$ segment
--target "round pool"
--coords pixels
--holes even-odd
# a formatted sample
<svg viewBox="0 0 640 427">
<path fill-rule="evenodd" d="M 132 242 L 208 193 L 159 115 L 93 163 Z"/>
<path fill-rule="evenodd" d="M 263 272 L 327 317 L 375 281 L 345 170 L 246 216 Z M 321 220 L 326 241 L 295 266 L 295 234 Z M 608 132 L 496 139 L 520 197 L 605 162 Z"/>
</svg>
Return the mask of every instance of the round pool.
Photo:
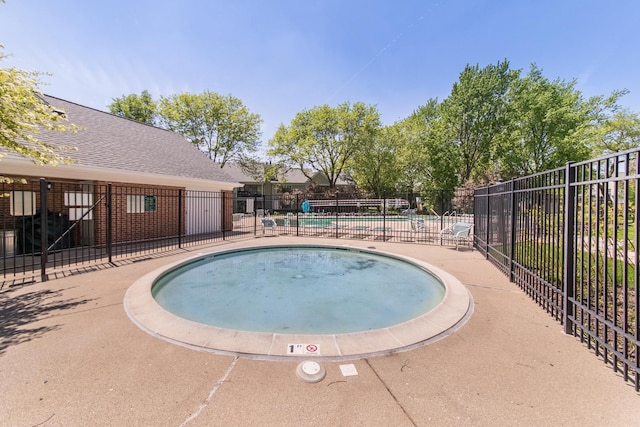
<svg viewBox="0 0 640 427">
<path fill-rule="evenodd" d="M 297 356 L 311 356 L 341 360 L 388 353 L 413 348 L 446 336 L 464 323 L 472 311 L 472 301 L 469 293 L 459 281 L 444 271 L 418 260 L 381 251 L 349 246 L 291 244 L 284 246 L 245 242 L 227 245 L 217 250 L 158 269 L 135 282 L 126 293 L 124 303 L 127 314 L 138 326 L 157 337 L 186 346 L 208 351 L 270 359 Z"/>
<path fill-rule="evenodd" d="M 445 289 L 443 284 L 427 270 L 407 261 L 366 251 L 342 248 L 293 246 L 289 247 L 254 248 L 242 249 L 203 257 L 174 269 L 158 278 L 152 288 L 152 293 L 157 302 L 168 311 L 182 318 L 210 325 L 239 330 L 273 333 L 304 334 L 341 334 L 384 328 L 410 320 L 428 312 L 442 301 Z"/>
</svg>

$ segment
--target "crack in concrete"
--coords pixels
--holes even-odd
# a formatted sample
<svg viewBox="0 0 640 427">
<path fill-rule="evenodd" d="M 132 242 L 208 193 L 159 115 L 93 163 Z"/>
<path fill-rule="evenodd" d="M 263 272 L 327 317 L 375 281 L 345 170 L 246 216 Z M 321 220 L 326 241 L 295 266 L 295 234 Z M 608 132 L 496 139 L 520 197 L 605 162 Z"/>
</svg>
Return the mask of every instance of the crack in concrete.
<svg viewBox="0 0 640 427">
<path fill-rule="evenodd" d="M 236 356 L 233 360 L 228 368 L 220 379 L 218 379 L 214 386 L 207 397 L 193 413 L 186 419 L 181 423 L 179 427 L 184 427 L 199 416 L 202 411 L 206 408 L 213 398 L 215 394 L 223 383 L 224 383 L 236 364 L 240 357 Z"/>
<path fill-rule="evenodd" d="M 413 426 L 417 427 L 417 425 L 410 415 L 403 406 L 398 399 L 390 389 L 386 383 L 379 375 L 370 363 L 368 358 L 364 360 L 375 375 L 378 379 L 384 386 L 387 391 L 391 396 L 406 416 Z"/>
</svg>

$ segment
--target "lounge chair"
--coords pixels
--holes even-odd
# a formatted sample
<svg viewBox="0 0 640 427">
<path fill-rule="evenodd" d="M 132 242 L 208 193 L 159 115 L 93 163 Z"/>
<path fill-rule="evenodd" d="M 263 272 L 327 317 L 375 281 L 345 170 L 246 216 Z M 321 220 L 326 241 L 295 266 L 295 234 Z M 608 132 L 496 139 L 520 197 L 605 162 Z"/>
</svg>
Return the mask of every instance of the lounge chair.
<svg viewBox="0 0 640 427">
<path fill-rule="evenodd" d="M 268 217 L 266 217 L 261 219 L 261 220 L 263 227 L 263 235 L 267 229 L 273 234 L 275 234 L 276 229 L 277 225 L 276 221 L 272 218 Z"/>
<path fill-rule="evenodd" d="M 474 224 L 460 222 L 453 224 L 455 225 L 446 228 L 441 231 L 440 236 L 442 240 L 450 240 L 454 241 L 457 251 L 459 244 L 464 243 L 469 243 L 473 251 L 473 243 L 471 234 L 471 230 Z"/>
<path fill-rule="evenodd" d="M 282 227 L 286 226 L 288 225 L 288 221 L 285 218 L 281 217 L 275 217 L 273 218 L 275 221 L 277 226 Z"/>
<path fill-rule="evenodd" d="M 416 240 L 420 240 L 420 236 L 424 237 L 424 240 L 432 240 L 433 236 L 430 229 L 426 224 L 423 218 L 418 218 L 410 221 L 412 237 L 416 239 Z"/>
</svg>

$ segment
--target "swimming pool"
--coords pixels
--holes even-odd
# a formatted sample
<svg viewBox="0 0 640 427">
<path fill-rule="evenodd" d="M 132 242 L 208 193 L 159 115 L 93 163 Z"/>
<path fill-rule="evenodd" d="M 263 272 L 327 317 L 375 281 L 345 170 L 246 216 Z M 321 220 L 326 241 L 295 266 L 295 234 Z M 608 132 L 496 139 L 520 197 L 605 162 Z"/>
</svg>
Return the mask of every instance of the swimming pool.
<svg viewBox="0 0 640 427">
<path fill-rule="evenodd" d="M 151 291 L 157 302 L 168 311 L 180 317 L 197 322 L 225 328 L 259 332 L 297 334 L 341 334 L 384 328 L 410 320 L 428 312 L 442 301 L 445 289 L 443 284 L 428 271 L 404 260 L 382 255 L 368 251 L 331 247 L 280 246 L 267 248 L 249 248 L 204 257 L 183 265 L 158 278 Z"/>
<path fill-rule="evenodd" d="M 209 253 L 178 262 L 150 273 L 135 282 L 126 292 L 124 304 L 127 314 L 141 328 L 154 336 L 188 347 L 206 351 L 266 359 L 278 359 L 302 355 L 343 360 L 406 350 L 447 336 L 467 321 L 472 311 L 472 300 L 466 288 L 450 274 L 418 260 L 354 246 L 288 244 L 284 248 L 279 245 L 265 245 L 261 242 L 249 241 L 230 244 Z M 265 287 L 286 270 L 288 284 L 266 293 L 264 289 L 253 289 L 244 294 L 230 293 L 239 299 L 238 305 L 223 314 L 224 310 L 218 307 L 222 315 L 209 324 L 173 308 L 165 308 L 154 298 L 168 290 L 165 280 L 181 276 L 193 266 L 205 266 L 196 276 L 210 277 L 211 282 L 236 262 L 236 266 L 245 266 L 242 256 L 256 251 L 280 256 L 280 261 L 256 262 L 259 273 L 245 268 L 247 276 L 238 280 L 246 284 L 248 276 Z M 356 314 L 354 308 L 347 308 L 356 320 L 368 319 L 372 320 L 387 319 L 383 324 L 365 323 L 345 329 L 318 329 L 315 319 L 326 317 L 338 317 L 343 314 L 328 313 L 328 306 L 338 305 L 334 299 L 323 306 L 317 302 L 326 296 L 350 299 L 374 292 L 359 288 L 339 296 L 338 287 L 349 287 L 334 280 L 342 274 L 352 278 L 345 283 L 354 283 L 353 276 L 374 271 L 373 266 L 379 262 L 383 264 L 410 266 L 410 270 L 436 280 L 436 285 L 429 292 L 419 286 L 414 289 L 399 286 L 399 293 L 414 292 L 415 307 L 410 308 L 397 318 L 379 315 L 385 305 L 403 305 L 408 302 L 400 300 L 393 304 L 388 295 L 377 302 L 366 301 L 360 306 L 365 310 L 374 307 L 373 311 Z M 309 278 L 293 267 L 302 259 L 315 251 L 324 254 L 313 262 L 322 264 L 320 270 L 325 277 L 319 283 L 337 285 L 321 291 L 290 292 L 292 287 L 304 287 Z M 264 296 L 275 299 L 283 297 L 283 293 L 316 295 L 306 301 L 290 299 L 287 304 L 292 306 L 292 310 L 280 308 L 278 313 L 264 309 Z M 205 290 L 206 286 L 192 282 L 187 272 L 186 282 L 195 286 L 198 302 L 208 295 L 220 297 L 227 293 L 221 290 L 223 286 L 240 287 L 239 282 Z M 315 310 L 314 303 L 320 309 L 301 321 L 289 315 Z M 280 318 L 285 321 L 267 327 L 255 326 L 271 318 Z M 346 271 L 332 255 L 337 253 L 347 255 Z M 262 294 L 262 301 L 257 306 L 246 298 L 253 293 Z M 436 292 L 435 302 L 417 302 L 431 292 Z M 395 278 L 393 284 L 420 281 L 414 278 L 406 280 Z M 253 318 L 249 325 L 241 323 L 246 316 Z M 370 283 L 371 277 L 360 281 Z M 216 266 L 216 258 L 223 263 Z M 205 301 L 200 308 L 209 306 Z M 342 323 L 352 322 L 343 318 Z M 305 323 L 310 320 L 311 328 Z M 302 352 L 292 351 L 301 348 Z"/>
<path fill-rule="evenodd" d="M 299 220 L 302 225 L 329 225 L 336 222 L 348 224 L 357 223 L 379 223 L 383 222 L 396 223 L 407 223 L 417 218 L 421 218 L 424 222 L 424 218 L 420 217 L 391 216 L 381 217 L 383 216 L 339 216 L 337 217 L 331 215 L 319 216 L 305 217 L 301 216 Z"/>
</svg>

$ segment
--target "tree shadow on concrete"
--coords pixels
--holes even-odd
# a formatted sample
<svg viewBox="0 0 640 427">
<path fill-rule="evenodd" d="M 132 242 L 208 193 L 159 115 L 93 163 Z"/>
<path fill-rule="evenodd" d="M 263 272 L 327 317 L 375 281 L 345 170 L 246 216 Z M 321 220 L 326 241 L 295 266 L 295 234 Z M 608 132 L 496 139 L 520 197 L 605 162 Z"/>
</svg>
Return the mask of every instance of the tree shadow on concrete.
<svg viewBox="0 0 640 427">
<path fill-rule="evenodd" d="M 55 325 L 39 326 L 35 323 L 77 306 L 85 304 L 92 300 L 86 299 L 79 300 L 67 299 L 62 299 L 62 290 L 40 290 L 33 292 L 11 296 L 9 292 L 0 294 L 0 355 L 4 354 L 7 348 L 42 337 L 45 333 L 61 328 L 60 324 Z"/>
</svg>

